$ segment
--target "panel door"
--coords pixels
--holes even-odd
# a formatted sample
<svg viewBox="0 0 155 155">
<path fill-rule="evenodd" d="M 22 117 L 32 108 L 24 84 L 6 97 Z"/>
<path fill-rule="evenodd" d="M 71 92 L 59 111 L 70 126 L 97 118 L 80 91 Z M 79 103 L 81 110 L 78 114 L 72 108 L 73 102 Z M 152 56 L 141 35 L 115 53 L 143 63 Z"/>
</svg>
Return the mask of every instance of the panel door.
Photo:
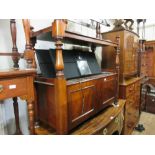
<svg viewBox="0 0 155 155">
<path fill-rule="evenodd" d="M 98 85 L 100 86 L 100 89 L 98 89 L 99 93 L 98 92 L 99 98 L 99 110 L 103 109 L 106 106 L 114 101 L 116 94 L 116 77 L 114 76 L 110 77 L 106 77 L 101 79 L 100 80 Z"/>
<path fill-rule="evenodd" d="M 82 122 L 87 119 L 95 113 L 95 101 L 96 103 L 95 94 L 96 94 L 95 91 L 96 91 L 95 86 L 93 83 L 86 82 L 82 84 L 80 83 L 76 85 L 74 85 L 68 88 L 68 106 L 69 124 L 69 128 L 71 129 L 76 126 Z"/>
</svg>

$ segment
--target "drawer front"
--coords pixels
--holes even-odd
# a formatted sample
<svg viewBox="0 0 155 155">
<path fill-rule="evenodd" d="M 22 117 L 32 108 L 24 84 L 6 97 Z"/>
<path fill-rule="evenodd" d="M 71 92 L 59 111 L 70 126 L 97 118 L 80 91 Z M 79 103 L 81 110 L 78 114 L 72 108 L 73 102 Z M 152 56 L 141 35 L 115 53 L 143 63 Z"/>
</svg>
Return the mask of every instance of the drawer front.
<svg viewBox="0 0 155 155">
<path fill-rule="evenodd" d="M 123 113 L 122 111 L 118 116 L 111 121 L 110 124 L 109 124 L 98 132 L 97 131 L 96 135 L 109 135 L 116 134 L 120 134 L 123 127 L 123 122 L 124 118 Z"/>
<path fill-rule="evenodd" d="M 4 99 L 13 97 L 17 96 L 21 96 L 26 94 L 27 92 L 27 78 L 12 78 L 14 79 L 5 80 L 1 80 L 0 83 L 0 99 Z"/>
<path fill-rule="evenodd" d="M 126 95 L 127 97 L 134 93 L 135 89 L 135 84 L 132 84 L 126 88 Z"/>
</svg>

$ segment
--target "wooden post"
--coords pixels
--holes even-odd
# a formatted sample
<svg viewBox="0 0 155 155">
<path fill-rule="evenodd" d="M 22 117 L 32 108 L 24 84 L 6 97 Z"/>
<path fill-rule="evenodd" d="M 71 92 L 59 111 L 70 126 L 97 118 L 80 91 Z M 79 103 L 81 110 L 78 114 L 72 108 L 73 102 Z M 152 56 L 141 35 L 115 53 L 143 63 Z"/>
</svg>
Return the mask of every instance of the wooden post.
<svg viewBox="0 0 155 155">
<path fill-rule="evenodd" d="M 101 39 L 101 30 L 100 23 L 98 21 L 96 24 L 96 38 Z"/>
<path fill-rule="evenodd" d="M 138 56 L 138 64 L 137 62 L 138 74 L 137 72 L 139 78 L 141 75 L 141 57 L 142 53 L 145 49 L 144 46 L 145 40 L 141 39 L 140 41 L 139 39 L 139 43 Z"/>
<path fill-rule="evenodd" d="M 27 63 L 27 68 L 30 68 L 28 69 L 32 68 L 36 68 L 35 57 L 34 50 L 33 50 L 30 38 L 31 30 L 30 23 L 28 19 L 23 19 L 23 24 L 25 35 L 26 41 L 26 45 L 25 49 L 26 47 L 24 54 L 24 58 L 26 59 Z"/>
<path fill-rule="evenodd" d="M 68 130 L 68 119 L 67 102 L 67 98 L 66 81 L 64 75 L 63 69 L 64 71 L 64 66 L 62 54 L 62 44 L 63 46 L 62 40 L 65 33 L 66 25 L 65 21 L 60 19 L 58 20 L 54 20 L 54 22 L 52 24 L 52 38 L 53 36 L 56 40 L 55 47 L 56 45 L 56 62 L 55 67 L 56 71 L 55 86 L 55 95 L 56 113 L 56 130 L 57 134 L 67 134 Z"/>
<path fill-rule="evenodd" d="M 34 115 L 35 128 L 38 128 L 39 126 L 38 110 L 37 97 L 37 91 L 35 86 L 34 90 L 34 94 L 35 98 L 34 102 L 35 100 L 34 105 L 34 112 L 35 110 Z M 30 39 L 31 44 L 32 46 L 32 50 L 35 51 L 36 37 L 34 37 Z M 34 27 L 30 26 L 30 32 L 32 35 Z M 35 68 L 37 67 L 36 63 L 34 60 L 32 65 L 36 67 Z"/>
<path fill-rule="evenodd" d="M 12 40 L 13 47 L 12 48 L 12 53 L 15 54 L 19 54 L 18 51 L 18 49 L 16 43 L 16 36 L 17 32 L 16 27 L 16 23 L 15 19 L 11 19 L 10 22 L 10 28 Z M 17 135 L 21 135 L 22 134 L 19 123 L 19 114 L 18 101 L 17 97 L 14 97 L 13 100 L 14 114 L 15 116 L 16 130 L 15 134 Z M 12 59 L 14 63 L 14 69 L 19 69 L 19 63 L 18 65 L 19 60 L 19 56 L 18 55 L 14 55 L 13 54 Z"/>
<path fill-rule="evenodd" d="M 91 47 L 92 52 L 95 53 L 96 47 L 96 46 L 92 44 Z"/>
<path fill-rule="evenodd" d="M 116 67 L 117 79 L 116 83 L 117 81 L 116 86 L 116 100 L 115 100 L 117 104 L 119 96 L 119 80 L 120 66 L 120 62 L 119 58 L 120 52 L 120 36 L 116 36 L 116 40 L 117 46 L 115 50 L 116 50 Z"/>
<path fill-rule="evenodd" d="M 14 113 L 15 117 L 16 129 L 15 135 L 22 135 L 21 129 L 20 128 L 19 115 L 19 111 L 18 104 L 17 97 L 14 97 L 13 100 Z"/>
<path fill-rule="evenodd" d="M 10 22 L 10 26 L 12 41 L 13 45 L 12 49 L 12 53 L 17 54 L 18 54 L 18 49 L 16 43 L 16 32 L 17 34 L 16 27 L 16 23 L 15 19 L 11 19 Z M 14 62 L 14 66 L 12 66 L 16 69 L 20 68 L 19 67 L 19 63 L 18 65 L 19 60 L 19 56 L 12 56 L 13 62 Z"/>
</svg>

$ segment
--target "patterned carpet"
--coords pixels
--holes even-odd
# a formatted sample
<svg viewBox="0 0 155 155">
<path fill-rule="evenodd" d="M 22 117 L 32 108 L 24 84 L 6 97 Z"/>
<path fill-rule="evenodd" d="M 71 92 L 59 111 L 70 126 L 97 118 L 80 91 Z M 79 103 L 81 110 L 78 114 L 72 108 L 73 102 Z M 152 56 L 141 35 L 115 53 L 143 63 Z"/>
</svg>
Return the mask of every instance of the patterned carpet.
<svg viewBox="0 0 155 155">
<path fill-rule="evenodd" d="M 135 135 L 155 135 L 155 114 L 148 113 L 144 112 L 141 113 L 141 114 L 139 123 L 144 125 L 145 130 L 143 132 L 139 132 L 135 130 L 132 134 Z"/>
</svg>

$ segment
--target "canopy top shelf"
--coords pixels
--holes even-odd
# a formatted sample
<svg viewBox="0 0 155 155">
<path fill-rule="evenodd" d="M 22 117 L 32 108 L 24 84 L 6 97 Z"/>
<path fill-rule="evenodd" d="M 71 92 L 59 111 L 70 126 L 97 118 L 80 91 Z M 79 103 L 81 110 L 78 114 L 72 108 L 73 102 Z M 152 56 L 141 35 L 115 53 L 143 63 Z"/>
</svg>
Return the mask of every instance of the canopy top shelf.
<svg viewBox="0 0 155 155">
<path fill-rule="evenodd" d="M 67 31 L 65 31 L 64 39 L 63 39 L 65 43 L 70 43 L 80 45 L 84 45 L 89 46 L 87 45 L 103 46 L 108 46 L 117 47 L 117 43 L 115 42 L 113 42 L 109 40 L 105 40 L 91 37 L 82 35 L 80 34 L 75 33 Z M 31 38 L 32 38 L 36 37 L 38 41 L 39 40 L 50 41 L 54 41 L 54 38 L 52 38 L 52 28 L 51 26 L 46 28 L 45 28 L 38 31 L 34 32 L 31 33 Z"/>
</svg>

